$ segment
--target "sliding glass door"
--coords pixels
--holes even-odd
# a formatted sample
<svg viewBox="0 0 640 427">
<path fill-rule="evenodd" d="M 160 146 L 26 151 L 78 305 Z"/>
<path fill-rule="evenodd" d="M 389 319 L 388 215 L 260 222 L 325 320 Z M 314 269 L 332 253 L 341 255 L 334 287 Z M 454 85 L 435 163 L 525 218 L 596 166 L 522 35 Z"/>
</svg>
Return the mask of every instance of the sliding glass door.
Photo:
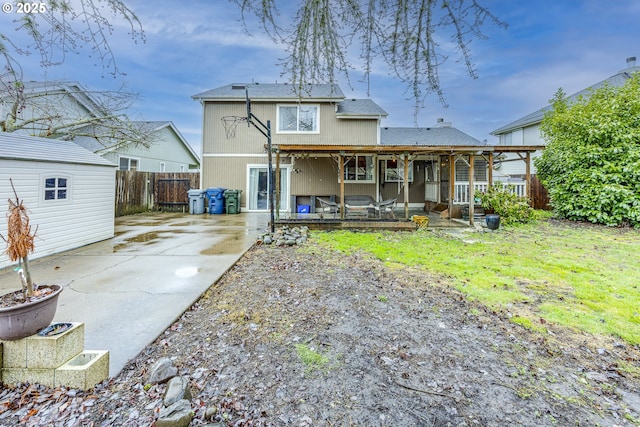
<svg viewBox="0 0 640 427">
<path fill-rule="evenodd" d="M 248 180 L 247 205 L 249 211 L 269 211 L 269 190 L 268 167 L 264 165 L 248 165 Z M 281 167 L 280 172 L 280 211 L 288 211 L 289 189 L 289 167 Z"/>
</svg>

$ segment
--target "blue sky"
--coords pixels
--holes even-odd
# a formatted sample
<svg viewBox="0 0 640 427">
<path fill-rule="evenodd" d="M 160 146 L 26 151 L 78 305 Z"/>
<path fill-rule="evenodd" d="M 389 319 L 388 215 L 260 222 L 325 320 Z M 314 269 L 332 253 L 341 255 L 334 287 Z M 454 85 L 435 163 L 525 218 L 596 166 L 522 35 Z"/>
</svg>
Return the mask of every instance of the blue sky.
<svg viewBox="0 0 640 427">
<path fill-rule="evenodd" d="M 473 60 L 480 78 L 474 80 L 466 75 L 462 64 L 455 62 L 455 56 L 440 69 L 440 78 L 449 107 L 443 108 L 436 97 L 427 98 L 418 118 L 419 126 L 432 126 L 440 117 L 479 140 L 497 141 L 490 131 L 543 107 L 560 86 L 570 94 L 602 80 L 625 68 L 627 57 L 636 56 L 640 59 L 640 0 L 479 0 L 510 27 L 506 29 L 486 27 L 486 40 L 474 40 L 471 45 Z M 123 22 L 113 20 L 114 32 L 110 40 L 120 69 L 127 75 L 116 78 L 104 74 L 102 68 L 86 55 L 69 55 L 64 65 L 48 69 L 47 78 L 77 80 L 91 90 L 117 89 L 124 83 L 129 91 L 138 93 L 140 97 L 130 112 L 131 118 L 146 120 L 171 120 L 199 154 L 201 143 L 202 111 L 199 103 L 190 99 L 193 94 L 234 82 L 285 82 L 277 61 L 284 56 L 284 47 L 275 45 L 256 30 L 252 36 L 246 34 L 239 21 L 240 14 L 234 3 L 224 0 L 192 0 L 185 2 L 174 0 L 129 0 L 128 4 L 141 20 L 146 36 L 145 44 L 133 43 Z M 414 126 L 413 101 L 407 98 L 404 86 L 388 75 L 387 69 L 375 69 L 369 95 L 357 69 L 351 74 L 351 88 L 345 80 L 339 82 L 347 97 L 371 98 L 389 113 L 382 126 Z M 23 60 L 25 79 L 42 81 L 43 73 L 34 57 Z M 6 29 L 17 16 L 11 14 L 1 14 L 0 26 Z"/>
</svg>

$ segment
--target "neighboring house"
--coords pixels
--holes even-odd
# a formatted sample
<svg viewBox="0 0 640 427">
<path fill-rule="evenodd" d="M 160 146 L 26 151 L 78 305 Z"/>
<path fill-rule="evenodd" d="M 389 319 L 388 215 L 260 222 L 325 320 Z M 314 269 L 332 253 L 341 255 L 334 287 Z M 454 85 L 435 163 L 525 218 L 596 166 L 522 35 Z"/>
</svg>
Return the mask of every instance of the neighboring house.
<svg viewBox="0 0 640 427">
<path fill-rule="evenodd" d="M 246 120 L 248 103 L 253 115 L 264 124 L 271 124 L 276 193 L 281 194 L 277 202 L 280 212 L 296 212 L 297 205 L 311 205 L 312 210 L 318 207 L 316 197 L 323 197 L 342 202 L 344 195 L 367 195 L 379 201 L 395 197 L 407 213 L 409 207 L 424 207 L 426 202 L 449 205 L 470 203 L 470 187 L 481 190 L 493 179 L 492 171 L 485 165 L 492 164 L 494 153 L 502 152 L 502 147 L 489 146 L 441 121 L 433 128 L 381 128 L 381 122 L 388 114 L 372 100 L 347 98 L 338 86 L 326 84 L 308 85 L 299 97 L 290 84 L 228 84 L 193 96 L 203 105 L 202 188 L 218 187 L 243 190 L 242 205 L 247 211 L 265 211 L 269 207 L 268 194 L 266 138 L 255 125 L 247 126 Z M 521 154 L 527 160 L 529 153 L 541 147 L 504 147 Z M 234 117 L 238 125 L 234 132 L 225 132 Z"/>
<path fill-rule="evenodd" d="M 1 211 L 6 212 L 8 198 L 15 200 L 10 178 L 18 195 L 30 212 L 30 224 L 36 233 L 35 252 L 30 258 L 36 258 L 57 253 L 113 237 L 114 232 L 115 176 L 116 166 L 101 157 L 70 142 L 33 137 L 11 133 L 0 133 L 0 199 L 3 203 Z M 6 237 L 7 225 L 4 213 L 0 222 L 0 234 Z M 7 255 L 0 254 L 0 268 L 11 265 Z"/>
<path fill-rule="evenodd" d="M 517 146 L 546 145 L 541 133 L 540 126 L 546 112 L 552 109 L 551 104 L 547 106 L 518 119 L 495 130 L 491 133 L 499 138 L 499 146 Z M 629 57 L 626 61 L 627 67 L 610 77 L 585 89 L 578 92 L 567 97 L 569 103 L 576 100 L 582 96 L 588 96 L 590 92 L 605 85 L 616 86 L 616 87 L 623 86 L 633 73 L 640 72 L 640 66 L 636 66 L 636 57 Z M 524 172 L 520 162 L 515 162 L 507 161 L 498 164 L 500 172 L 513 176 L 521 176 Z M 505 161 L 512 158 L 514 157 L 505 157 Z M 540 155 L 537 152 L 534 156 Z"/>
<path fill-rule="evenodd" d="M 15 133 L 44 136 L 51 138 L 70 140 L 118 165 L 120 170 L 134 170 L 152 172 L 186 172 L 200 169 L 200 162 L 197 155 L 172 122 L 168 121 L 153 122 L 137 121 L 118 122 L 114 128 L 107 118 L 111 114 L 99 100 L 100 93 L 93 93 L 78 82 L 59 81 L 47 82 L 32 82 L 25 82 L 21 94 L 0 92 L 0 109 L 2 113 L 2 120 L 6 120 L 7 113 L 15 106 L 16 99 L 21 97 L 25 100 L 19 105 L 16 122 L 21 122 L 21 129 Z M 141 139 L 150 146 L 137 143 Z M 104 136 L 114 134 L 113 139 Z M 109 94 L 108 99 L 117 95 Z"/>
<path fill-rule="evenodd" d="M 85 137 L 76 138 L 74 142 L 87 149 L 118 165 L 119 170 L 154 172 L 186 172 L 200 170 L 200 160 L 195 152 L 171 121 L 149 121 L 147 122 L 133 122 L 142 128 L 146 128 L 151 135 L 152 144 L 149 148 L 133 144 L 118 144 L 112 147 L 105 147 L 93 138 Z"/>
<path fill-rule="evenodd" d="M 37 135 L 47 137 L 62 137 L 65 129 L 70 123 L 81 123 L 88 118 L 100 116 L 100 106 L 92 94 L 78 82 L 62 81 L 41 82 L 33 81 L 26 81 L 16 87 L 0 89 L 0 120 L 12 122 L 6 125 L 6 131 L 10 132 L 12 127 L 18 126 L 17 134 Z M 10 117 L 15 113 L 16 118 Z"/>
</svg>

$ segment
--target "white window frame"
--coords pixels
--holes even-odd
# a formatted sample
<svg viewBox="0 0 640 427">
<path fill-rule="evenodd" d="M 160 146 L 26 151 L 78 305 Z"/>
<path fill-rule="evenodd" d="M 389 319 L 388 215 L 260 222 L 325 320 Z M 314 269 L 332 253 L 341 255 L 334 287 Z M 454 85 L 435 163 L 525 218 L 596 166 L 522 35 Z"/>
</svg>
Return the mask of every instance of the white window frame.
<svg viewBox="0 0 640 427">
<path fill-rule="evenodd" d="M 345 183 L 376 183 L 376 156 L 368 154 L 369 155 L 355 155 L 345 158 L 344 167 Z M 367 157 L 371 158 L 370 165 L 371 163 L 371 173 L 370 175 L 371 179 L 358 179 L 359 173 L 355 173 L 355 179 L 346 179 L 347 174 L 348 170 L 347 165 L 348 162 L 354 160 L 357 165 L 359 157 Z M 366 170 L 364 175 L 367 175 Z M 340 182 L 340 176 L 338 181 Z"/>
<path fill-rule="evenodd" d="M 118 169 L 121 170 L 131 171 L 131 161 L 135 161 L 136 162 L 136 166 L 135 171 L 139 171 L 140 165 L 140 160 L 139 158 L 124 156 L 119 156 L 118 163 Z M 127 161 L 127 169 L 121 169 L 121 163 L 125 158 Z"/>
<path fill-rule="evenodd" d="M 270 204 L 267 197 L 267 205 L 265 209 L 250 208 L 252 186 L 251 173 L 251 169 L 265 169 L 268 171 L 268 164 L 246 164 L 246 192 L 242 195 L 246 208 L 246 212 L 268 212 Z M 281 178 L 285 179 L 287 183 L 284 183 L 285 191 L 281 191 L 280 198 L 280 213 L 285 213 L 289 211 L 289 202 L 291 198 L 291 170 L 292 166 L 289 164 L 280 164 Z M 273 172 L 275 175 L 276 168 L 273 164 Z M 267 192 L 269 192 L 269 188 L 267 188 Z M 283 184 L 281 180 L 281 187 Z"/>
<path fill-rule="evenodd" d="M 404 159 L 384 159 L 384 178 L 385 182 L 404 182 Z M 408 182 L 413 183 L 413 161 L 409 161 L 409 165 L 408 178 Z M 389 167 L 389 163 L 394 161 L 396 162 L 396 167 Z"/>
<path fill-rule="evenodd" d="M 50 204 L 62 204 L 71 203 L 72 194 L 71 190 L 72 186 L 72 181 L 71 176 L 59 173 L 50 173 L 46 174 L 42 174 L 40 179 L 42 184 L 42 188 L 40 197 L 43 203 Z M 47 181 L 55 178 L 55 183 L 54 187 L 47 187 Z M 66 186 L 62 187 L 59 186 L 59 182 L 60 178 L 66 180 Z M 54 198 L 47 199 L 48 192 L 53 192 Z M 60 193 L 64 188 L 64 198 L 59 197 Z"/>
<path fill-rule="evenodd" d="M 276 133 L 287 134 L 320 134 L 320 104 L 278 104 L 276 111 Z M 281 129 L 281 108 L 296 108 L 296 129 Z M 301 110 L 308 108 L 315 108 L 316 112 L 314 120 L 315 129 L 311 130 L 300 130 L 300 116 Z"/>
</svg>

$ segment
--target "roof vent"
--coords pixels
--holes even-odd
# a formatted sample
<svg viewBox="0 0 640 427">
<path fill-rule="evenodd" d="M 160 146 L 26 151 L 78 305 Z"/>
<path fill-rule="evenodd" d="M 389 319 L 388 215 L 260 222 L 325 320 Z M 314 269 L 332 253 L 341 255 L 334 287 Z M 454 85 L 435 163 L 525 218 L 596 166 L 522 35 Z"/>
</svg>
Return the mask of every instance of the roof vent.
<svg viewBox="0 0 640 427">
<path fill-rule="evenodd" d="M 237 84 L 239 85 L 232 85 L 231 89 L 232 88 L 234 90 L 241 90 L 247 88 L 245 87 L 247 86 L 243 85 Z"/>
<path fill-rule="evenodd" d="M 636 63 L 636 58 L 634 55 L 633 57 L 629 57 L 626 59 L 627 67 L 632 68 L 630 67 L 635 67 Z"/>
</svg>

